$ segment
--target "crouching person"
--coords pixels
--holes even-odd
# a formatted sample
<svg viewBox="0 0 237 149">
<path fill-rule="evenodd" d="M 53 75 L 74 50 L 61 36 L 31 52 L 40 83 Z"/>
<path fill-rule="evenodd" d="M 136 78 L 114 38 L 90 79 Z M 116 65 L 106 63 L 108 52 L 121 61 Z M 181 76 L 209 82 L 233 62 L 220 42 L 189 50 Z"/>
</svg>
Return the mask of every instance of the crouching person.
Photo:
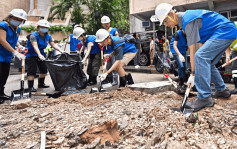
<svg viewBox="0 0 237 149">
<path fill-rule="evenodd" d="M 55 49 L 62 53 L 62 52 L 58 46 L 54 43 L 52 38 L 48 33 L 48 29 L 50 26 L 49 22 L 45 20 L 41 20 L 37 22 L 37 27 L 38 31 L 34 32 L 27 36 L 28 39 L 26 48 L 28 49 L 28 53 L 26 54 L 27 60 L 26 58 L 27 70 L 28 87 L 31 91 L 32 92 L 36 92 L 36 90 L 34 87 L 34 77 L 36 73 L 37 69 L 37 65 L 38 66 L 40 73 L 38 80 L 38 88 L 49 88 L 49 86 L 45 85 L 44 80 L 45 82 L 45 77 L 47 73 L 47 68 L 45 62 L 44 62 L 46 54 L 44 53 L 44 49 L 47 47 L 48 43 Z"/>
<path fill-rule="evenodd" d="M 120 83 L 119 87 L 125 87 L 127 83 L 128 84 L 134 84 L 131 74 L 127 74 L 124 69 L 124 66 L 128 64 L 135 56 L 137 51 L 135 46 L 133 43 L 125 42 L 120 37 L 114 36 L 110 36 L 108 32 L 104 29 L 101 29 L 97 31 L 96 36 L 96 42 L 97 42 L 103 46 L 111 46 L 113 53 L 107 56 L 111 56 L 114 55 L 116 61 L 108 71 L 100 76 L 101 77 L 101 81 L 105 80 L 108 74 L 110 74 L 114 69 L 117 73 L 118 72 L 120 79 Z"/>
<path fill-rule="evenodd" d="M 85 30 L 80 27 L 76 27 L 73 32 L 73 38 L 77 38 L 78 39 L 82 42 L 83 46 L 81 50 L 82 51 L 86 48 L 87 48 L 87 52 L 85 55 L 85 56 L 82 61 L 83 64 L 86 64 L 87 60 L 88 56 L 89 57 L 89 61 L 87 69 L 87 74 L 89 75 L 89 79 L 87 85 L 89 86 L 97 84 L 97 80 L 96 79 L 98 75 L 99 70 L 101 63 L 101 57 L 100 53 L 101 51 L 98 45 L 99 44 L 95 42 L 96 38 L 94 35 L 86 35 Z"/>
</svg>

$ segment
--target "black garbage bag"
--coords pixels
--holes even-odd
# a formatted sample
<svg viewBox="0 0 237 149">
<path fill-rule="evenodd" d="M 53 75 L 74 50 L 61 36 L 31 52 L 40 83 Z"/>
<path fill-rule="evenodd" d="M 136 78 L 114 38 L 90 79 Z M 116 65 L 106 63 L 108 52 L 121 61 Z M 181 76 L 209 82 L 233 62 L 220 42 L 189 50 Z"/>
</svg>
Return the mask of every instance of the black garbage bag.
<svg viewBox="0 0 237 149">
<path fill-rule="evenodd" d="M 62 91 L 73 90 L 77 90 L 86 88 L 87 84 L 87 78 L 85 74 L 82 69 L 81 59 L 80 55 L 76 54 L 73 55 L 71 54 L 64 53 L 56 56 L 48 57 L 45 61 L 50 75 L 56 91 Z"/>
</svg>

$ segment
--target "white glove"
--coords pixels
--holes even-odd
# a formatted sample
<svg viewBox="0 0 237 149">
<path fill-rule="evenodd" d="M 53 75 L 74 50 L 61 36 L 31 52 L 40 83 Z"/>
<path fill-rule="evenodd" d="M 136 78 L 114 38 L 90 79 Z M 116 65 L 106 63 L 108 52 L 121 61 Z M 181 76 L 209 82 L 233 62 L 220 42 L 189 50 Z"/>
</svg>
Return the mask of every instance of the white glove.
<svg viewBox="0 0 237 149">
<path fill-rule="evenodd" d="M 101 81 L 104 81 L 106 78 L 108 74 L 106 73 L 108 72 L 101 74 L 100 77 Z"/>
<path fill-rule="evenodd" d="M 187 84 L 191 84 L 191 87 L 195 86 L 194 85 L 194 81 L 195 77 L 196 76 L 190 75 L 189 80 L 188 78 Z"/>
<path fill-rule="evenodd" d="M 38 55 L 38 56 L 40 60 L 44 61 L 45 59 L 45 57 L 41 54 Z"/>
<path fill-rule="evenodd" d="M 21 45 L 19 45 L 18 48 L 19 48 L 21 53 L 25 53 L 25 47 L 24 47 Z"/>
<path fill-rule="evenodd" d="M 169 54 L 170 58 L 173 58 L 173 55 L 170 51 Z"/>
<path fill-rule="evenodd" d="M 14 56 L 15 56 L 20 60 L 21 60 L 25 59 L 25 55 L 18 53 L 20 52 L 15 51 L 13 52 Z"/>
<path fill-rule="evenodd" d="M 110 54 L 104 54 L 104 59 L 108 59 L 112 56 Z"/>
<path fill-rule="evenodd" d="M 181 55 L 180 53 L 179 58 L 181 62 L 185 62 L 185 60 L 182 54 Z"/>
<path fill-rule="evenodd" d="M 84 57 L 82 61 L 81 60 L 82 64 L 86 65 L 87 63 L 86 64 L 86 59 Z"/>
</svg>

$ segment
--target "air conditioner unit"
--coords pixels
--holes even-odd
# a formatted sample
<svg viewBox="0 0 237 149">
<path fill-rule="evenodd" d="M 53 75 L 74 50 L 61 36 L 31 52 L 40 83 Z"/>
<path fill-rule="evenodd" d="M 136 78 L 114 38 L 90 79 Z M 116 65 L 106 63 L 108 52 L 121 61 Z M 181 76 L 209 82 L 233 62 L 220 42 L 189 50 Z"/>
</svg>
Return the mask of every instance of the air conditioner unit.
<svg viewBox="0 0 237 149">
<path fill-rule="evenodd" d="M 142 24 L 143 27 L 150 27 L 150 21 L 143 21 Z"/>
</svg>

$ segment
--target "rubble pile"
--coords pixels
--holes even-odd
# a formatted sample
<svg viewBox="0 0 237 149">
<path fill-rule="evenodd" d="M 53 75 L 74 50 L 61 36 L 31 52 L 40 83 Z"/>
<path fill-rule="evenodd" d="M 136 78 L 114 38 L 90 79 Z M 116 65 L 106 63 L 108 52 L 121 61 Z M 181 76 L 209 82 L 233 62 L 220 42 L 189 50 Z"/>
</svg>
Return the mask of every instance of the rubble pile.
<svg viewBox="0 0 237 149">
<path fill-rule="evenodd" d="M 170 110 L 175 107 L 180 107 L 183 97 L 171 91 L 160 93 L 153 95 L 138 91 L 134 91 L 127 88 L 123 89 L 115 90 L 110 92 L 87 94 L 76 94 L 68 96 L 63 96 L 57 99 L 47 98 L 38 101 L 34 101 L 27 105 L 20 108 L 16 106 L 11 106 L 4 104 L 0 106 L 0 148 L 19 148 L 36 149 L 40 148 L 41 143 L 41 132 L 45 130 L 46 134 L 45 144 L 47 148 L 61 148 L 65 149 L 70 148 L 87 149 L 102 148 L 141 149 L 164 148 L 172 149 L 181 148 L 217 148 L 237 148 L 237 95 L 232 95 L 228 100 L 220 99 L 215 99 L 216 105 L 211 108 L 206 108 L 196 113 L 193 113 L 188 120 L 182 113 Z M 193 100 L 193 97 L 188 100 Z"/>
</svg>

